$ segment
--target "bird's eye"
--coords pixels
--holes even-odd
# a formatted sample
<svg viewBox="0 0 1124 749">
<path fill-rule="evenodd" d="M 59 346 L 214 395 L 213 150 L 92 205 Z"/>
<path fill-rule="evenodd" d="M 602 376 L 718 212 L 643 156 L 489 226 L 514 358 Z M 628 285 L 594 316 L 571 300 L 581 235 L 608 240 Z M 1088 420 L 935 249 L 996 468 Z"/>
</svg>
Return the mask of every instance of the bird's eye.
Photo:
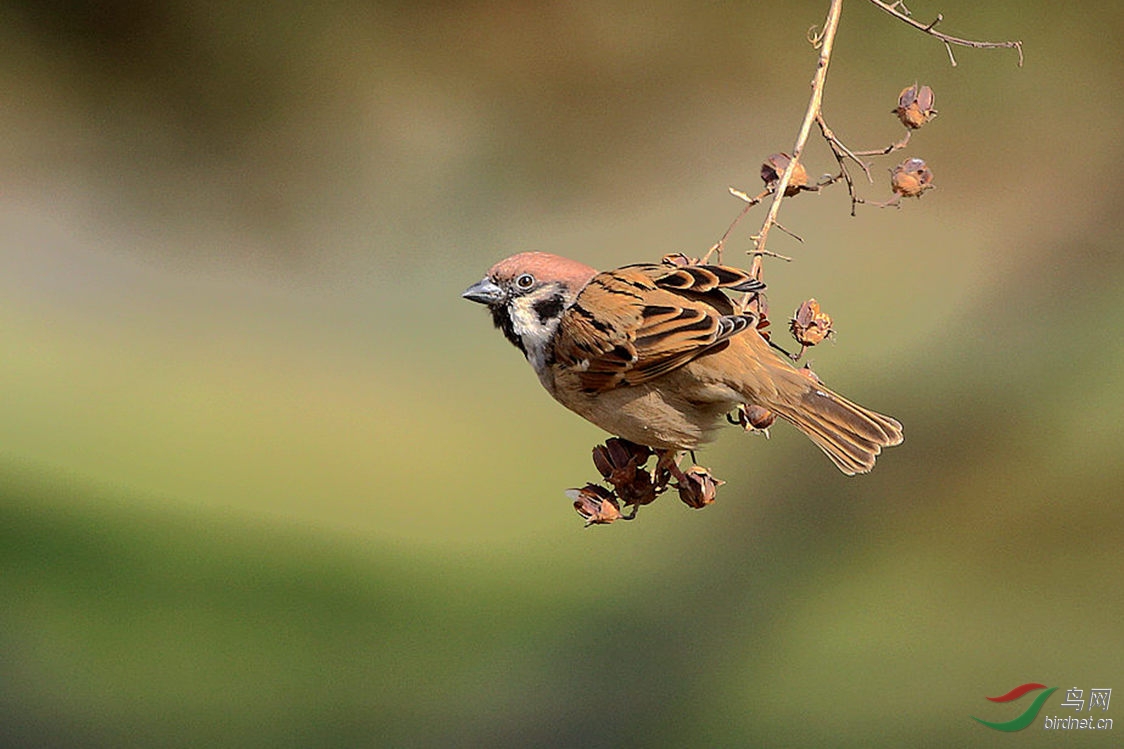
<svg viewBox="0 0 1124 749">
<path fill-rule="evenodd" d="M 520 289 L 529 289 L 534 285 L 535 281 L 534 277 L 531 274 L 525 273 L 519 276 L 518 276 L 515 282 Z"/>
</svg>

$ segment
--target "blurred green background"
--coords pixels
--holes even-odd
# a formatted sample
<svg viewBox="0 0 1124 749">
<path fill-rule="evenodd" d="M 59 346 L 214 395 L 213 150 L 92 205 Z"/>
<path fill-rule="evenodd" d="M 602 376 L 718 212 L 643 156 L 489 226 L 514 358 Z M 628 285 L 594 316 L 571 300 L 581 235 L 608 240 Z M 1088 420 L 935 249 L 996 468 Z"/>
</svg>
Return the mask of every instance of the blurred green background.
<svg viewBox="0 0 1124 749">
<path fill-rule="evenodd" d="M 1031 700 L 1001 706 L 984 700 L 1030 680 L 1061 688 L 1042 713 L 1058 715 L 1065 688 L 1124 688 L 1123 351 L 1121 8 L 1116 4 L 910 2 L 919 19 L 944 12 L 946 32 L 1027 43 L 1024 69 L 1011 51 L 958 50 L 955 69 L 942 46 L 856 0 L 845 7 L 824 105 L 830 125 L 853 148 L 881 147 L 901 135 L 890 110 L 900 89 L 916 80 L 933 86 L 940 115 L 905 152 L 928 160 L 939 188 L 899 211 L 865 208 L 853 219 L 841 188 L 788 202 L 781 218 L 805 243 L 774 233 L 771 247 L 796 259 L 765 268 L 776 318 L 814 295 L 836 319 L 838 342 L 811 351 L 817 370 L 832 387 L 905 423 L 907 437 L 869 476 L 848 480 L 793 430 L 777 426 L 769 442 L 730 431 L 698 458 L 729 483 L 706 511 L 693 512 L 668 495 L 631 523 L 584 530 L 561 490 L 595 478 L 588 450 L 605 436 L 549 400 L 517 353 L 459 293 L 498 258 L 528 248 L 560 253 L 603 267 L 707 249 L 740 208 L 727 185 L 755 192 L 761 158 L 792 146 L 816 58 L 805 37 L 828 3 L 425 3 L 5 0 L 0 7 L 0 742 L 14 746 L 285 746 L 520 745 L 1119 746 L 1121 731 L 993 733 L 970 719 L 1009 720 Z M 868 198 L 889 198 L 884 170 L 903 156 L 878 163 Z M 813 176 L 834 168 L 821 142 L 806 157 Z M 739 251 L 764 214 L 759 208 L 733 240 Z"/>
</svg>

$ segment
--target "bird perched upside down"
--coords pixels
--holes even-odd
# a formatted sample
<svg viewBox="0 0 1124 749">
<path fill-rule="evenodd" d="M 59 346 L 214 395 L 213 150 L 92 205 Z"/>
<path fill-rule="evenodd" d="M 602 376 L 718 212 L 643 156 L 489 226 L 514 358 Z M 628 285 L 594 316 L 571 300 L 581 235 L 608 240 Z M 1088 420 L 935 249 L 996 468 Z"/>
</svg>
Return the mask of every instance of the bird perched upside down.
<svg viewBox="0 0 1124 749">
<path fill-rule="evenodd" d="M 527 251 L 502 260 L 461 296 L 489 307 L 496 326 L 526 356 L 546 390 L 563 405 L 612 434 L 661 451 L 693 450 L 709 439 L 728 413 L 740 406 L 761 406 L 799 428 L 847 475 L 869 472 L 882 448 L 902 443 L 902 425 L 892 418 L 868 410 L 827 389 L 782 358 L 756 330 L 756 314 L 739 311 L 725 292 L 758 292 L 765 285 L 742 269 L 713 265 L 675 266 L 640 264 L 603 272 L 578 262 L 550 254 Z"/>
</svg>

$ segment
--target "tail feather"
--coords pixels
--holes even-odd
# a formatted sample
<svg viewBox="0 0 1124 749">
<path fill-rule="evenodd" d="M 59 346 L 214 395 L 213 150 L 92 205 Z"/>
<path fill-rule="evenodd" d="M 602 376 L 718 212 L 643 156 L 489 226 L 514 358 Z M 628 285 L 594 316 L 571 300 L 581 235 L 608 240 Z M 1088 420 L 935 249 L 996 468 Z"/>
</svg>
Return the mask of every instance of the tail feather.
<svg viewBox="0 0 1124 749">
<path fill-rule="evenodd" d="M 900 444 L 903 440 L 902 426 L 895 419 L 866 409 L 819 385 L 812 383 L 803 375 L 793 370 L 792 375 L 800 380 L 785 378 L 791 387 L 787 388 L 794 397 L 783 398 L 767 405 L 781 418 L 793 424 L 808 436 L 834 463 L 844 474 L 851 475 L 869 472 L 883 448 Z M 803 392 L 792 393 L 797 388 Z"/>
</svg>

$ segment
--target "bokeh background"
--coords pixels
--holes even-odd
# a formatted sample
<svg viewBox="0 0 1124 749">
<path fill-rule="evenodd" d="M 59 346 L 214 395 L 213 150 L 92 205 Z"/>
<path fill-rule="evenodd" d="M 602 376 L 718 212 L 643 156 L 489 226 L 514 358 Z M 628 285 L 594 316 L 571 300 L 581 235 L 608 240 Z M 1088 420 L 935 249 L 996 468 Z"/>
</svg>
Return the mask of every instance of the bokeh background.
<svg viewBox="0 0 1124 749">
<path fill-rule="evenodd" d="M 1111 704 L 1116 731 L 1057 736 L 1039 723 L 1009 738 L 970 719 L 1009 720 L 1031 699 L 1000 706 L 984 700 L 1030 680 L 1061 688 L 1042 713 L 1058 715 L 1065 688 L 1124 688 L 1124 521 L 1124 392 L 1120 5 L 1018 2 L 909 4 L 919 18 L 943 12 L 948 33 L 1026 42 L 1025 68 L 1012 51 L 959 50 L 953 68 L 942 46 L 858 1 L 846 6 L 824 102 L 830 124 L 855 149 L 886 145 L 902 133 L 890 112 L 899 90 L 917 80 L 934 86 L 939 114 L 907 151 L 930 162 L 939 188 L 900 210 L 863 209 L 852 219 L 841 188 L 789 201 L 781 218 L 804 242 L 774 232 L 771 247 L 796 259 L 765 268 L 777 317 L 813 295 L 835 316 L 839 337 L 810 356 L 829 385 L 904 422 L 907 436 L 869 476 L 847 480 L 794 431 L 778 425 L 769 442 L 730 430 L 698 458 L 728 482 L 715 505 L 696 513 L 668 495 L 631 523 L 584 530 L 561 490 L 595 478 L 588 450 L 605 436 L 550 401 L 517 353 L 459 293 L 498 258 L 526 248 L 557 252 L 603 267 L 706 250 L 741 207 L 726 186 L 756 192 L 761 158 L 792 146 L 816 58 L 805 37 L 828 3 L 414 2 L 3 1 L 0 10 L 0 730 L 9 746 L 160 746 L 647 745 L 868 746 L 1119 745 L 1123 707 Z M 806 157 L 813 176 L 834 167 L 821 142 Z M 865 196 L 887 199 L 886 169 L 880 161 Z M 733 240 L 739 253 L 764 214 L 757 211 Z"/>
</svg>

